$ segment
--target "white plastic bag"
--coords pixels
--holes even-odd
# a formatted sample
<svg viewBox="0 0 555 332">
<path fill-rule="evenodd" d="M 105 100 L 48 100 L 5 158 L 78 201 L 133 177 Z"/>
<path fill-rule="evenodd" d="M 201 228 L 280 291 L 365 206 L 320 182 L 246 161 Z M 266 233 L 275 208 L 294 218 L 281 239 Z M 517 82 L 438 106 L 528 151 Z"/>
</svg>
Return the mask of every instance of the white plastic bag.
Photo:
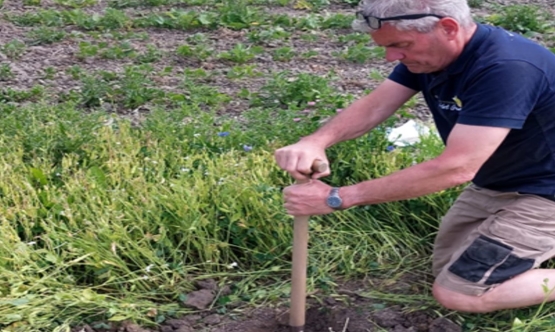
<svg viewBox="0 0 555 332">
<path fill-rule="evenodd" d="M 430 128 L 423 124 L 417 122 L 413 120 L 409 120 L 408 122 L 399 127 L 392 129 L 388 136 L 388 140 L 396 146 L 402 147 L 407 146 L 419 142 L 421 137 L 425 136 L 430 134 Z"/>
</svg>

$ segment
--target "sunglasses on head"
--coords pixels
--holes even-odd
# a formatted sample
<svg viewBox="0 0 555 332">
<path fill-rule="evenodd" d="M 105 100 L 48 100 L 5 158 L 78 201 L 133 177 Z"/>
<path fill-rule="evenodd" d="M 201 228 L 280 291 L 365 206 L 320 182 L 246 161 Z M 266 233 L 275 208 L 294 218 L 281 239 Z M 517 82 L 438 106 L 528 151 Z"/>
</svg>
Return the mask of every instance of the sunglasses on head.
<svg viewBox="0 0 555 332">
<path fill-rule="evenodd" d="M 381 28 L 382 22 L 386 21 L 403 20 L 411 20 L 418 19 L 426 17 L 435 17 L 441 19 L 445 17 L 434 14 L 412 14 L 406 15 L 396 16 L 381 18 L 373 16 L 368 16 L 364 15 L 362 11 L 356 11 L 356 17 L 357 19 L 366 21 L 370 28 L 376 30 Z"/>
</svg>

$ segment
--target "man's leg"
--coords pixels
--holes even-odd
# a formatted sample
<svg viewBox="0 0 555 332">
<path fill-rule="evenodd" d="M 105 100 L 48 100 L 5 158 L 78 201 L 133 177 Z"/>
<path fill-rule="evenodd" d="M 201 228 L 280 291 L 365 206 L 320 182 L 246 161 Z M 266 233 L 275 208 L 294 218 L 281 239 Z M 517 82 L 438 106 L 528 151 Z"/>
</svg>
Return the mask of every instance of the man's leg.
<svg viewBox="0 0 555 332">
<path fill-rule="evenodd" d="M 439 248 L 439 259 L 434 258 L 434 274 L 436 278 L 433 288 L 433 293 L 438 302 L 450 309 L 468 312 L 484 312 L 535 305 L 547 301 L 555 300 L 555 291 L 549 292 L 555 288 L 555 270 L 543 269 L 535 269 L 544 261 L 555 256 L 555 202 L 532 195 L 523 195 L 516 193 L 502 193 L 470 186 L 462 196 L 468 204 L 461 205 L 458 199 L 454 206 L 464 207 L 449 212 L 439 230 L 437 243 L 447 244 Z M 470 222 L 461 210 L 475 209 L 490 215 L 474 223 Z M 453 232 L 462 222 L 470 226 L 478 225 L 472 231 Z M 451 239 L 457 235 L 464 237 L 464 241 L 456 240 L 458 248 L 448 245 Z M 448 262 L 444 262 L 446 257 L 450 257 Z"/>
<path fill-rule="evenodd" d="M 555 300 L 555 270 L 551 269 L 535 269 L 523 273 L 499 285 L 480 296 L 467 295 L 450 290 L 436 283 L 433 286 L 433 294 L 436 300 L 448 309 L 465 312 L 482 313 L 490 312 L 498 310 L 525 307 Z M 547 293 L 543 289 L 547 287 Z"/>
</svg>

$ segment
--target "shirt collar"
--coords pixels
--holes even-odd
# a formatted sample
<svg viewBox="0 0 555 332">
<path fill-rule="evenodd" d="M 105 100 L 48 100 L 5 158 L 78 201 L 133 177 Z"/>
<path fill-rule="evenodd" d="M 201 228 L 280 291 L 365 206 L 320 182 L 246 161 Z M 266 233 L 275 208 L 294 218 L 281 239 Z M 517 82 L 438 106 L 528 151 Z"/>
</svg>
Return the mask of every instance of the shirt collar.
<svg viewBox="0 0 555 332">
<path fill-rule="evenodd" d="M 489 35 L 490 31 L 485 25 L 481 24 L 477 24 L 477 28 L 470 40 L 464 48 L 463 51 L 455 61 L 448 66 L 445 70 L 448 74 L 457 74 L 463 71 L 468 61 L 474 57 L 476 52 L 483 42 Z"/>
</svg>

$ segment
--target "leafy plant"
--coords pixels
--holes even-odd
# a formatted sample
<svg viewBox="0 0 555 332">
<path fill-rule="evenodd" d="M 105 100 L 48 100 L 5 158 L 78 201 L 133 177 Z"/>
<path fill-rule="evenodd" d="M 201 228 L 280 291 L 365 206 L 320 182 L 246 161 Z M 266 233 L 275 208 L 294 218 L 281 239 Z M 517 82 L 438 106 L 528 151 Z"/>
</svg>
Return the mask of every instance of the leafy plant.
<svg viewBox="0 0 555 332">
<path fill-rule="evenodd" d="M 142 67 L 134 66 L 127 66 L 124 70 L 124 76 L 120 81 L 118 90 L 117 90 L 122 97 L 122 102 L 125 107 L 128 108 L 134 109 L 144 104 L 157 98 L 161 98 L 165 95 L 163 91 L 154 87 L 154 84 L 149 77 L 149 73 L 153 70 L 149 67 L 141 66 Z"/>
<path fill-rule="evenodd" d="M 10 87 L 0 89 L 0 103 L 5 102 L 5 103 L 14 102 L 18 102 L 16 103 L 27 101 L 36 102 L 45 96 L 45 90 L 43 86 L 39 85 L 36 85 L 29 89 L 14 89 Z"/>
<path fill-rule="evenodd" d="M 129 42 L 125 41 L 110 47 L 99 49 L 99 57 L 107 59 L 118 59 L 129 58 L 127 57 L 133 58 L 136 56 L 136 52 L 133 46 Z"/>
<path fill-rule="evenodd" d="M 301 57 L 308 59 L 318 56 L 320 54 L 316 51 L 314 50 L 310 50 L 301 54 Z"/>
<path fill-rule="evenodd" d="M 242 43 L 237 43 L 231 50 L 222 52 L 218 56 L 219 58 L 238 63 L 242 64 L 252 60 L 255 56 L 263 51 L 263 49 L 259 47 L 252 47 L 246 46 Z"/>
<path fill-rule="evenodd" d="M 187 59 L 193 59 L 199 61 L 203 61 L 209 58 L 213 54 L 214 50 L 206 45 L 202 44 L 198 46 L 184 45 L 179 46 L 176 50 L 177 55 Z"/>
<path fill-rule="evenodd" d="M 263 74 L 256 70 L 256 65 L 252 64 L 248 65 L 244 64 L 246 65 L 240 65 L 232 67 L 226 74 L 227 78 L 233 79 L 237 79 L 247 77 L 258 77 L 263 75 Z"/>
<path fill-rule="evenodd" d="M 155 62 L 159 60 L 163 57 L 163 52 L 158 49 L 155 45 L 149 44 L 148 46 L 147 44 L 147 49 L 136 57 L 135 61 L 138 63 L 151 63 Z"/>
<path fill-rule="evenodd" d="M 80 79 L 82 86 L 81 85 L 80 103 L 87 107 L 94 107 L 99 106 L 105 101 L 109 102 L 113 102 L 114 98 L 114 93 L 112 88 L 106 81 L 95 75 L 89 75 L 83 75 Z"/>
<path fill-rule="evenodd" d="M 468 0 L 468 3 L 471 8 L 480 8 L 483 4 L 485 0 Z"/>
<path fill-rule="evenodd" d="M 295 55 L 295 51 L 290 47 L 283 47 L 276 49 L 273 53 L 273 58 L 275 61 L 279 61 L 286 62 L 293 60 L 292 59 Z"/>
<path fill-rule="evenodd" d="M 297 18 L 295 26 L 297 29 L 304 30 L 317 30 L 321 28 L 321 17 L 317 15 L 311 14 L 308 15 L 303 17 Z"/>
<path fill-rule="evenodd" d="M 363 44 L 367 44 L 371 42 L 371 39 L 368 33 L 364 33 L 356 32 L 357 33 L 352 33 L 344 35 L 339 35 L 337 40 L 341 43 L 348 43 Z"/>
<path fill-rule="evenodd" d="M 170 4 L 173 2 L 170 0 L 110 0 L 108 3 L 109 6 L 115 8 L 125 8 L 129 7 L 148 6 L 158 6 Z"/>
<path fill-rule="evenodd" d="M 47 79 L 52 79 L 54 78 L 56 73 L 56 69 L 53 67 L 46 67 L 44 70 L 44 78 Z"/>
<path fill-rule="evenodd" d="M 289 77 L 290 73 L 286 71 L 274 75 L 273 79 L 262 87 L 255 104 L 259 104 L 267 106 L 286 106 L 293 105 L 297 107 L 317 99 L 325 95 L 329 95 L 333 90 L 329 85 L 327 79 L 322 77 L 306 73 L 302 73 L 293 78 Z"/>
<path fill-rule="evenodd" d="M 259 24 L 264 21 L 264 17 L 262 13 L 258 11 L 248 4 L 248 2 L 244 0 L 235 1 L 225 0 L 218 10 L 220 19 L 220 24 L 231 29 L 238 30 L 248 28 L 252 25 Z"/>
<path fill-rule="evenodd" d="M 125 28 L 129 28 L 132 24 L 131 19 L 127 16 L 125 12 L 115 9 L 111 8 L 107 8 L 104 15 L 98 20 L 97 27 L 102 30 L 115 30 Z"/>
<path fill-rule="evenodd" d="M 321 23 L 321 28 L 326 29 L 350 29 L 353 21 L 353 19 L 352 15 L 338 14 L 334 14 L 328 17 L 325 17 Z"/>
<path fill-rule="evenodd" d="M 66 71 L 72 78 L 76 80 L 80 78 L 83 73 L 84 72 L 82 68 L 77 65 L 73 65 L 66 69 Z"/>
<path fill-rule="evenodd" d="M 28 44 L 33 45 L 47 44 L 51 44 L 62 40 L 66 36 L 65 32 L 54 28 L 42 27 L 34 29 L 27 33 L 27 38 L 29 39 Z"/>
<path fill-rule="evenodd" d="M 68 7 L 73 8 L 80 8 L 90 6 L 97 4 L 97 0 L 55 0 L 55 3 Z"/>
<path fill-rule="evenodd" d="M 490 23 L 503 27 L 508 30 L 521 33 L 534 32 L 544 32 L 549 26 L 547 19 L 551 18 L 551 16 L 537 6 L 533 5 L 512 5 L 508 6 L 501 7 L 501 13 L 492 15 L 486 18 Z"/>
<path fill-rule="evenodd" d="M 0 63 L 0 81 L 7 81 L 11 79 L 15 76 L 11 69 L 10 65 L 6 63 L 2 63 L 1 65 Z"/>
<path fill-rule="evenodd" d="M 79 49 L 76 55 L 79 59 L 83 59 L 88 57 L 92 57 L 97 55 L 99 50 L 99 46 L 86 41 L 83 41 L 79 42 Z"/>
<path fill-rule="evenodd" d="M 12 39 L 12 40 L 6 43 L 0 48 L 1 52 L 5 54 L 8 58 L 13 59 L 17 59 L 21 57 L 24 53 L 26 49 L 26 47 L 25 43 L 17 39 Z"/>
<path fill-rule="evenodd" d="M 337 55 L 346 60 L 350 62 L 359 63 L 365 63 L 372 59 L 384 57 L 385 53 L 385 49 L 381 47 L 369 47 L 362 44 L 356 44 L 356 45 L 348 47 L 341 53 L 337 53 Z"/>
<path fill-rule="evenodd" d="M 250 42 L 261 44 L 265 44 L 272 41 L 280 40 L 289 38 L 292 34 L 281 27 L 277 26 L 278 27 L 273 27 L 266 30 L 264 29 L 256 30 L 249 32 L 247 37 Z"/>
</svg>

